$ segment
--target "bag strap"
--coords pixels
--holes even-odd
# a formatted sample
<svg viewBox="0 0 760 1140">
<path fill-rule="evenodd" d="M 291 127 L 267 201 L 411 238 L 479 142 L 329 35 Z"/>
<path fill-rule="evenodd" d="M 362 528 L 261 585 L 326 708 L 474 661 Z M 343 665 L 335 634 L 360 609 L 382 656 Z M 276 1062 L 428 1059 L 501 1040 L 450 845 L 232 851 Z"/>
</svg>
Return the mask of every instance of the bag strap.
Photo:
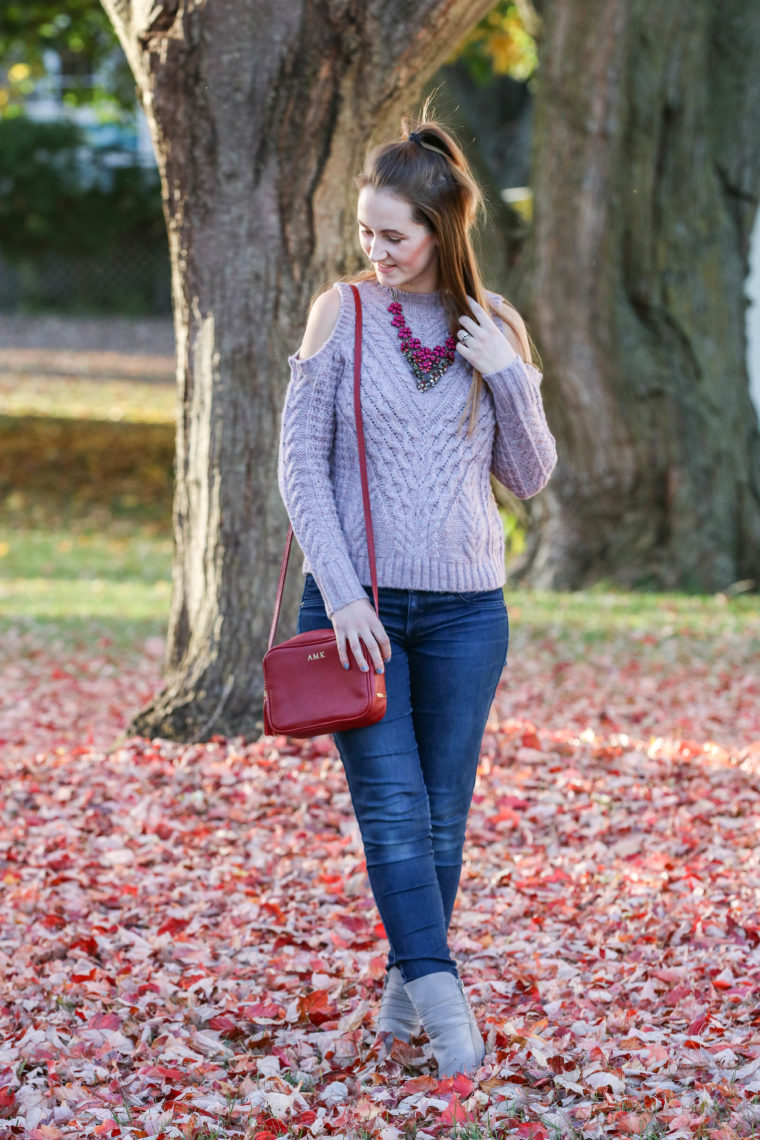
<svg viewBox="0 0 760 1140">
<path fill-rule="evenodd" d="M 368 557 L 375 610 L 379 614 L 378 591 L 375 550 L 366 460 L 365 442 L 361 404 L 361 360 L 363 319 L 361 299 L 357 286 L 352 284 L 351 288 L 354 293 L 356 312 L 354 365 L 354 405 L 362 491 Z"/>
<path fill-rule="evenodd" d="M 361 390 L 362 306 L 359 291 L 356 285 L 351 284 L 355 302 L 354 386 L 354 406 L 360 469 L 364 515 L 371 580 L 375 611 L 379 613 L 378 591 L 374 541 L 366 462 L 365 442 L 361 406 Z M 293 536 L 293 526 L 289 524 L 281 565 L 267 650 L 272 648 L 276 634 Z"/>
</svg>

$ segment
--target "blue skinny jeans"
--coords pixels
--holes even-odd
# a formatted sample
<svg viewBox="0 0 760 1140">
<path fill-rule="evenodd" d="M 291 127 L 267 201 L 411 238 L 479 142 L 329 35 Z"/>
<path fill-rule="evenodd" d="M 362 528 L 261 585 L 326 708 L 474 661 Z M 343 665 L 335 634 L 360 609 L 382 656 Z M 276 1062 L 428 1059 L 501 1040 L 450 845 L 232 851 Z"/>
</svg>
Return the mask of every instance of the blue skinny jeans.
<svg viewBox="0 0 760 1140">
<path fill-rule="evenodd" d="M 465 593 L 445 593 L 381 587 L 379 591 L 380 618 L 391 642 L 391 661 L 385 664 L 387 711 L 380 723 L 334 735 L 363 841 L 369 880 L 390 946 L 387 969 L 397 964 L 406 982 L 439 971 L 458 972 L 446 938 L 460 879 L 463 846 L 483 733 L 494 694 L 506 661 L 509 625 L 502 589 Z M 331 627 L 316 580 L 307 574 L 298 620 L 298 632 Z"/>
</svg>

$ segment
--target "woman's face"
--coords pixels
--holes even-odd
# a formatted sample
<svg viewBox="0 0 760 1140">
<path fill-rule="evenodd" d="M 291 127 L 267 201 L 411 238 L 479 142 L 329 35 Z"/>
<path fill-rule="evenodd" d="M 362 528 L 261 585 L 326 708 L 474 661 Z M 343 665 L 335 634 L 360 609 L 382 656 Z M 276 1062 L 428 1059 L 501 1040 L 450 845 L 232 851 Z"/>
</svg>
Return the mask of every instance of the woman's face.
<svg viewBox="0 0 760 1140">
<path fill-rule="evenodd" d="M 357 215 L 362 249 L 373 264 L 379 282 L 410 292 L 435 292 L 438 288 L 438 257 L 437 240 L 427 227 L 413 220 L 411 204 L 389 190 L 366 187 L 359 192 Z"/>
</svg>

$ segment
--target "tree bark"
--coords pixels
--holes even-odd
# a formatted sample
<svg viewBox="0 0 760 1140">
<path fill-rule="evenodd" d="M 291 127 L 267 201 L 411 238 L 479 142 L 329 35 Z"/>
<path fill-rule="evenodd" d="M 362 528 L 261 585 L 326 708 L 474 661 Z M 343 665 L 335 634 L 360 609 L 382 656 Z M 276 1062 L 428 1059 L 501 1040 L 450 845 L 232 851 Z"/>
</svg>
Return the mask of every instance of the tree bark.
<svg viewBox="0 0 760 1140">
<path fill-rule="evenodd" d="M 152 131 L 161 176 L 171 256 L 178 390 L 173 588 L 163 691 L 131 721 L 130 732 L 183 740 L 256 733 L 261 730 L 262 666 L 287 520 L 277 487 L 276 466 L 281 411 L 288 379 L 286 356 L 297 349 L 313 293 L 355 266 L 354 174 L 360 168 L 368 138 L 398 128 L 398 113 L 412 109 L 424 82 L 487 9 L 492 0 L 298 0 L 285 4 L 245 0 L 102 0 L 129 60 Z"/>
<path fill-rule="evenodd" d="M 521 214 L 503 200 L 501 194 L 506 187 L 530 186 L 531 98 L 527 84 L 504 76 L 495 76 L 485 87 L 478 84 L 460 59 L 445 66 L 436 73 L 425 90 L 434 96 L 444 119 L 466 143 L 466 153 L 485 198 L 488 222 L 477 235 L 475 246 L 484 280 L 488 287 L 505 295 L 512 301 L 512 290 L 519 275 L 519 263 L 530 227 Z"/>
<path fill-rule="evenodd" d="M 639 0 L 544 0 L 538 7 L 545 21 L 536 91 L 533 169 L 534 228 L 527 252 L 526 317 L 543 355 L 547 413 L 558 441 L 559 465 L 537 508 L 524 578 L 539 586 L 572 588 L 606 578 L 622 585 L 718 589 L 744 577 L 757 577 L 760 564 L 760 438 L 746 373 L 744 283 L 748 268 L 748 245 L 760 187 L 760 140 L 756 111 L 760 97 L 760 7 L 735 0 L 695 0 L 688 4 L 652 4 Z"/>
</svg>

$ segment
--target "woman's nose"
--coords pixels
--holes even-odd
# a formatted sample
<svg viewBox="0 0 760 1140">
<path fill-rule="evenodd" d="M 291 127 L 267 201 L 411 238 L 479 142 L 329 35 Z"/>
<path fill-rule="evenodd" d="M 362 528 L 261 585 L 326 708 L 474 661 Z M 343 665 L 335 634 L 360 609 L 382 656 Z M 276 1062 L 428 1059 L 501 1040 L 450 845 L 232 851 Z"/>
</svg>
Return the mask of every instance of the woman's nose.
<svg viewBox="0 0 760 1140">
<path fill-rule="evenodd" d="M 369 256 L 372 261 L 382 262 L 385 258 L 387 254 L 379 238 L 373 238 L 370 248 Z"/>
</svg>

